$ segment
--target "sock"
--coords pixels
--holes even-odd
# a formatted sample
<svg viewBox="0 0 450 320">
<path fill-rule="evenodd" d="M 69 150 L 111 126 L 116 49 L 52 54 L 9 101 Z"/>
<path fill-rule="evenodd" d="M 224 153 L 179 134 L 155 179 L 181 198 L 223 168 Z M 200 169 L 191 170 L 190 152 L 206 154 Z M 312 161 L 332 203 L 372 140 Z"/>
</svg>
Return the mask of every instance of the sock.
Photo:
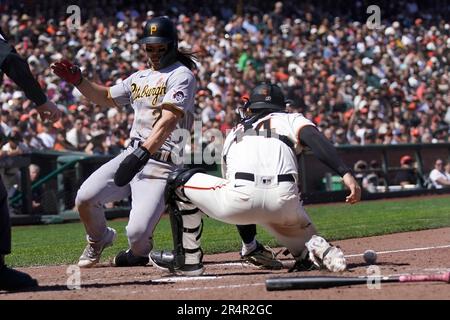
<svg viewBox="0 0 450 320">
<path fill-rule="evenodd" d="M 244 256 L 250 253 L 256 249 L 257 247 L 257 243 L 256 239 L 253 239 L 250 243 L 246 243 L 242 242 L 242 244 L 241 255 Z"/>
<path fill-rule="evenodd" d="M 255 238 L 257 233 L 256 226 L 257 225 L 236 225 L 237 228 L 241 238 L 244 243 L 250 244 Z"/>
</svg>

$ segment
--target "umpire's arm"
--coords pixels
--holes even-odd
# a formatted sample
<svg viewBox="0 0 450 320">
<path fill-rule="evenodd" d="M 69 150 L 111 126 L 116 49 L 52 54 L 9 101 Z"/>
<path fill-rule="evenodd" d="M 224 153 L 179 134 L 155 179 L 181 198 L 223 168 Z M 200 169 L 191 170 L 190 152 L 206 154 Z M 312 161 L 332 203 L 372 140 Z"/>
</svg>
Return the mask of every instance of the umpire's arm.
<svg viewBox="0 0 450 320">
<path fill-rule="evenodd" d="M 350 169 L 345 164 L 339 156 L 336 149 L 324 135 L 314 126 L 304 126 L 300 131 L 299 135 L 301 144 L 309 147 L 317 158 L 327 165 L 341 176 L 345 185 L 350 189 L 350 194 L 346 198 L 346 202 L 353 204 L 361 200 L 361 188 L 353 176 Z"/>
<path fill-rule="evenodd" d="M 24 91 L 27 98 L 34 102 L 38 106 L 46 103 L 47 99 L 40 86 L 32 74 L 26 61 L 18 55 L 15 49 L 5 41 L 0 38 L 0 69 L 11 79 Z"/>
</svg>

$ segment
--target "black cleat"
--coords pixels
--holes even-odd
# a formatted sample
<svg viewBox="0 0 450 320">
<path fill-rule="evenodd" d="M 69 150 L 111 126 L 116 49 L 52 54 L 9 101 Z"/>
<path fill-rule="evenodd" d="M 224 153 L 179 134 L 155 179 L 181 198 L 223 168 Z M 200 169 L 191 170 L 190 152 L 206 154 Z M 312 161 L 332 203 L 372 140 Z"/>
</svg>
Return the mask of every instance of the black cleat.
<svg viewBox="0 0 450 320">
<path fill-rule="evenodd" d="M 314 270 L 320 270 L 320 268 L 315 265 L 308 257 L 303 258 L 305 259 L 300 260 L 296 260 L 294 265 L 288 270 L 289 273 L 292 272 L 311 271 Z"/>
<path fill-rule="evenodd" d="M 150 260 L 153 264 L 157 268 L 176 275 L 191 276 L 201 276 L 204 272 L 204 268 L 202 263 L 192 264 L 185 264 L 180 267 L 175 266 L 175 258 L 173 252 L 165 251 L 152 251 L 149 256 Z"/>
<path fill-rule="evenodd" d="M 149 257 L 135 256 L 130 249 L 129 249 L 125 251 L 121 251 L 114 257 L 113 264 L 116 267 L 125 267 L 142 266 L 146 266 L 149 262 Z"/>
<path fill-rule="evenodd" d="M 283 269 L 283 265 L 281 261 L 277 259 L 273 251 L 268 248 L 257 242 L 257 246 L 255 250 L 245 255 L 241 255 L 241 259 L 261 269 L 278 270 Z"/>
<path fill-rule="evenodd" d="M 38 286 L 38 282 L 29 275 L 23 272 L 18 271 L 4 266 L 0 266 L 0 290 L 12 291 L 33 288 Z"/>
</svg>

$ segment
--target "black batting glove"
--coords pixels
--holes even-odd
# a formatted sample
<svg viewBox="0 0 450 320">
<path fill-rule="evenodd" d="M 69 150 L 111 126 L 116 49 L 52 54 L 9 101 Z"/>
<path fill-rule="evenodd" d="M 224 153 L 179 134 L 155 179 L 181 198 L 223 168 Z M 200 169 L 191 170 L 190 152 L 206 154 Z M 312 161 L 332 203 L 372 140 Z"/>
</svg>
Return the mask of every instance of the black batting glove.
<svg viewBox="0 0 450 320">
<path fill-rule="evenodd" d="M 141 146 L 136 149 L 122 161 L 114 177 L 114 182 L 117 186 L 121 187 L 127 185 L 134 177 L 137 173 L 141 171 L 150 158 L 151 154 L 146 148 Z"/>
</svg>

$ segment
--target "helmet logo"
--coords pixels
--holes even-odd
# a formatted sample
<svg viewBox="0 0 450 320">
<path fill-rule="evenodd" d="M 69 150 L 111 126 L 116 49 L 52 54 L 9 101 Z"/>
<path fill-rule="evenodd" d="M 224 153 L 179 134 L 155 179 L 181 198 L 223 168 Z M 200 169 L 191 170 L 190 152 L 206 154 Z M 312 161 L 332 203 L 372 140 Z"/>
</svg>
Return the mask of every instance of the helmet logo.
<svg viewBox="0 0 450 320">
<path fill-rule="evenodd" d="M 152 24 L 150 28 L 150 32 L 151 36 L 154 32 L 157 32 L 157 25 L 155 24 L 153 26 Z"/>
<path fill-rule="evenodd" d="M 265 99 L 265 101 L 271 101 L 272 97 L 270 96 L 266 96 Z"/>
</svg>

